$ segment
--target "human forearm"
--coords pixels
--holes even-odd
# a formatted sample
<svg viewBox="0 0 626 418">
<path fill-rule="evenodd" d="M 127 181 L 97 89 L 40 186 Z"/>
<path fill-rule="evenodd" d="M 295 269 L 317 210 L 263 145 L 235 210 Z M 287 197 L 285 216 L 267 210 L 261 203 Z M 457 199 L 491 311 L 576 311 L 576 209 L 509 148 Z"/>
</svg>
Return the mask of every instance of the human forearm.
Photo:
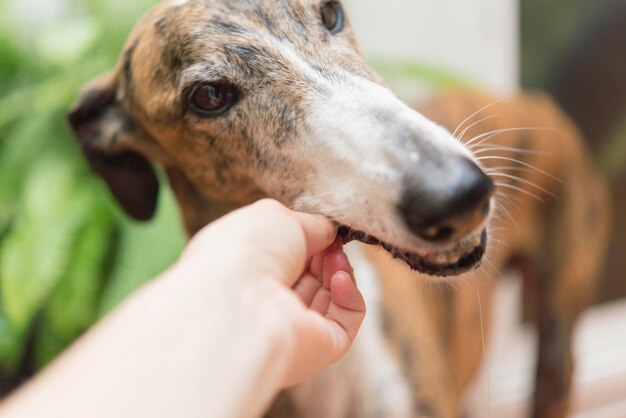
<svg viewBox="0 0 626 418">
<path fill-rule="evenodd" d="M 238 307 L 231 304 L 241 298 L 228 299 L 228 289 L 200 289 L 181 285 L 179 275 L 166 275 L 138 293 L 82 339 L 46 371 L 6 404 L 1 411 L 3 417 L 12 418 L 40 416 L 66 418 L 81 417 L 169 417 L 173 416 L 243 418 L 259 416 L 279 389 L 284 371 L 288 345 L 284 343 L 282 321 L 268 309 L 258 309 L 258 303 L 237 302 Z M 210 298 L 211 293 L 221 298 Z"/>
</svg>

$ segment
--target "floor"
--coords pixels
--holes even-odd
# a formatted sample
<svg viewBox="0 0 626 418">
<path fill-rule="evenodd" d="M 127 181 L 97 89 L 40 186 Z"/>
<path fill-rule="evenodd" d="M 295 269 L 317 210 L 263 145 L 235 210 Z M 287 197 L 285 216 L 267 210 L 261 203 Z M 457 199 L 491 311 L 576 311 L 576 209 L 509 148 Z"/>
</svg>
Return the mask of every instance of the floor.
<svg viewBox="0 0 626 418">
<path fill-rule="evenodd" d="M 472 389 L 467 400 L 467 408 L 472 418 L 525 418 L 527 412 L 534 369 L 535 334 L 531 326 L 521 325 L 519 315 L 521 311 L 519 296 L 521 292 L 520 281 L 511 278 L 500 282 L 497 293 L 495 323 L 491 324 L 493 332 L 487 353 L 488 364 Z M 626 418 L 626 300 L 597 306 L 585 313 L 575 336 L 575 353 L 577 368 L 575 378 L 574 400 L 572 418 Z"/>
</svg>

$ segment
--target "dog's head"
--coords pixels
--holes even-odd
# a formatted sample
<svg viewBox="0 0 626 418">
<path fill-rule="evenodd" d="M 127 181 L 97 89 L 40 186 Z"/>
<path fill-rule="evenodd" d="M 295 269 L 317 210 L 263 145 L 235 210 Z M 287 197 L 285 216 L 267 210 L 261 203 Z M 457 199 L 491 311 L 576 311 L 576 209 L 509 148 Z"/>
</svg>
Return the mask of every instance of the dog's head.
<svg viewBox="0 0 626 418">
<path fill-rule="evenodd" d="M 449 132 L 420 115 L 394 96 L 360 56 L 349 22 L 338 0 L 170 0 L 158 6 L 142 19 L 129 39 L 117 69 L 87 87 L 69 119 L 92 166 L 103 176 L 127 212 L 141 220 L 153 216 L 159 186 L 151 164 L 157 162 L 166 166 L 174 187 L 192 189 L 203 201 L 240 206 L 263 194 L 279 200 L 297 210 L 326 215 L 342 225 L 343 238 L 380 244 L 415 269 L 435 275 L 458 274 L 478 264 L 485 250 L 485 228 L 493 186 L 465 148 Z"/>
</svg>

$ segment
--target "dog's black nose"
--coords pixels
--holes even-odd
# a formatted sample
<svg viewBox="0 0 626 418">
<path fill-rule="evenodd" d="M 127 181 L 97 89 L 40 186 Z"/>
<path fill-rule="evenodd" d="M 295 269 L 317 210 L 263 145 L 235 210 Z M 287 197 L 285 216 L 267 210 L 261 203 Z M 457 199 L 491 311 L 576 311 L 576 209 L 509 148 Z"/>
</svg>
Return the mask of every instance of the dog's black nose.
<svg viewBox="0 0 626 418">
<path fill-rule="evenodd" d="M 399 208 L 400 214 L 412 232 L 424 240 L 431 242 L 443 242 L 461 238 L 467 235 L 484 222 L 490 211 L 490 199 L 494 191 L 494 185 L 487 175 L 473 162 L 463 157 L 450 157 L 443 160 L 419 163 L 405 179 L 405 188 Z"/>
</svg>

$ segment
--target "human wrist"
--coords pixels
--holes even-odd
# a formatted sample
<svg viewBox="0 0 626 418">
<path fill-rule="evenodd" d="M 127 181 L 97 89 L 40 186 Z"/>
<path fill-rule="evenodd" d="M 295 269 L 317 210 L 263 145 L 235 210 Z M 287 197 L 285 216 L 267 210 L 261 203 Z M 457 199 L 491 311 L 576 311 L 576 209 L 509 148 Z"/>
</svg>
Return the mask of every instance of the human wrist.
<svg viewBox="0 0 626 418">
<path fill-rule="evenodd" d="M 211 411 L 210 416 L 241 417 L 258 417 L 282 387 L 295 351 L 295 333 L 290 316 L 285 314 L 300 303 L 286 287 L 273 277 L 252 277 L 230 268 L 213 271 L 210 277 L 191 277 L 184 264 L 173 268 L 159 279 L 152 291 L 179 303 L 185 303 L 185 309 L 192 313 L 184 327 L 188 329 L 187 334 L 208 332 L 205 341 L 209 342 L 204 352 L 205 361 L 212 363 L 212 359 L 218 359 L 207 372 L 212 376 L 229 376 L 205 391 L 220 404 L 233 410 Z M 233 361 L 223 361 L 229 358 Z"/>
</svg>

